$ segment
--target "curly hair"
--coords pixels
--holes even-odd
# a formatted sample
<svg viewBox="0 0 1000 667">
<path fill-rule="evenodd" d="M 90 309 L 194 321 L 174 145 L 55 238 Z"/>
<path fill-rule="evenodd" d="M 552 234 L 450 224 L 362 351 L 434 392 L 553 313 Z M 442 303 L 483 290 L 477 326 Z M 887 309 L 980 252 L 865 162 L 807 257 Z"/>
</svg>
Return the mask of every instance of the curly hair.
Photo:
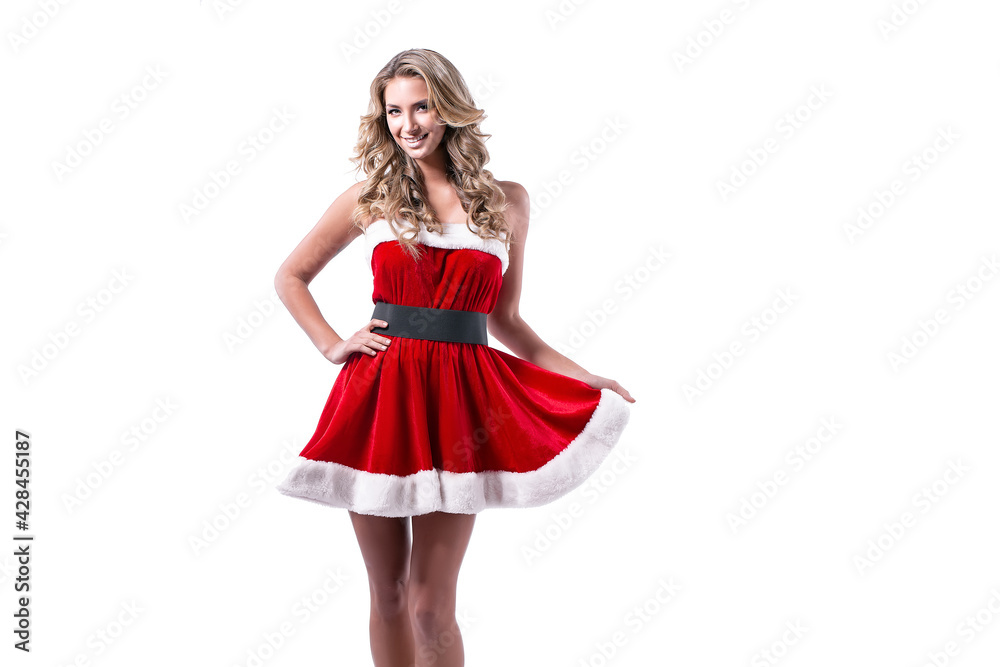
<svg viewBox="0 0 1000 667">
<path fill-rule="evenodd" d="M 504 193 L 492 173 L 483 167 L 490 160 L 484 140 L 492 135 L 480 132 L 479 125 L 487 116 L 477 107 L 462 76 L 451 62 L 437 52 L 427 49 L 412 49 L 398 53 L 377 74 L 371 85 L 368 112 L 361 117 L 358 141 L 351 161 L 357 165 L 355 171 L 364 170 L 367 179 L 358 196 L 358 202 L 352 216 L 354 223 L 363 229 L 362 222 L 385 218 L 399 241 L 415 259 L 421 252 L 416 242 L 420 221 L 430 231 L 443 232 L 442 224 L 428 206 L 423 176 L 416 162 L 395 142 L 387 123 L 384 94 L 387 84 L 396 77 L 420 77 L 428 89 L 428 106 L 436 110 L 440 122 L 447 125 L 441 141 L 446 154 L 446 177 L 455 187 L 466 215 L 466 226 L 483 239 L 496 238 L 502 240 L 509 251 L 511 231 L 503 215 L 507 203 Z"/>
</svg>

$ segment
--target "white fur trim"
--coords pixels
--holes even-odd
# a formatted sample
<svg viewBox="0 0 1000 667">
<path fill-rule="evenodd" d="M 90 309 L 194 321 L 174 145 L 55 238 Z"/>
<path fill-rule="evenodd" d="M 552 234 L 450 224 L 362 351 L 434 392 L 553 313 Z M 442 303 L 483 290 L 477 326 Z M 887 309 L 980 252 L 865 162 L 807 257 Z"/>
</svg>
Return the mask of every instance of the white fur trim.
<svg viewBox="0 0 1000 667">
<path fill-rule="evenodd" d="M 502 274 L 506 272 L 509 260 L 505 245 L 500 239 L 484 239 L 475 234 L 464 224 L 447 224 L 443 226 L 444 233 L 431 232 L 421 222 L 416 241 L 428 246 L 451 249 L 465 248 L 483 251 L 498 257 L 502 264 Z M 369 267 L 375 246 L 380 243 L 397 240 L 389 223 L 384 219 L 378 219 L 369 224 L 364 233 L 367 241 L 367 256 Z"/>
<path fill-rule="evenodd" d="M 603 388 L 600 399 L 585 428 L 565 449 L 537 470 L 526 472 L 494 471 L 455 473 L 433 469 L 403 476 L 366 472 L 331 462 L 315 461 L 299 457 L 299 463 L 276 488 L 281 494 L 329 506 L 350 509 L 358 513 L 391 517 L 418 515 L 436 511 L 471 515 L 489 507 L 533 507 L 552 502 L 577 487 L 595 472 L 616 444 L 629 419 L 630 405 L 623 397 L 610 389 Z"/>
</svg>

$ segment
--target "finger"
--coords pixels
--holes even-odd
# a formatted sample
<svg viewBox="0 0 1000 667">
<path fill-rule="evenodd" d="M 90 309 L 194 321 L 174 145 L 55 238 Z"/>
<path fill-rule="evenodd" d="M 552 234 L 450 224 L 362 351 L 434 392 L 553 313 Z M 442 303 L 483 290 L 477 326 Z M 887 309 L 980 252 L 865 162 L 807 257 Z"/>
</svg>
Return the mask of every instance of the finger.
<svg viewBox="0 0 1000 667">
<path fill-rule="evenodd" d="M 391 338 L 386 337 L 372 331 L 369 332 L 370 336 L 369 341 L 374 341 L 386 345 L 391 341 Z"/>
</svg>

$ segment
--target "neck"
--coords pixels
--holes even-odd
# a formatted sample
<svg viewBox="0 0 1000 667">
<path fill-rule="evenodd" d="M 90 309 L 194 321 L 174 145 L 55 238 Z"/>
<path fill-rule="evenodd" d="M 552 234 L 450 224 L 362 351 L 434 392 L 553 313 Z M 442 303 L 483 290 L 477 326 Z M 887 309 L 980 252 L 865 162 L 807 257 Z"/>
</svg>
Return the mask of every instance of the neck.
<svg viewBox="0 0 1000 667">
<path fill-rule="evenodd" d="M 427 157 L 415 160 L 427 185 L 440 185 L 448 182 L 446 171 L 446 162 L 444 151 L 439 149 Z"/>
</svg>

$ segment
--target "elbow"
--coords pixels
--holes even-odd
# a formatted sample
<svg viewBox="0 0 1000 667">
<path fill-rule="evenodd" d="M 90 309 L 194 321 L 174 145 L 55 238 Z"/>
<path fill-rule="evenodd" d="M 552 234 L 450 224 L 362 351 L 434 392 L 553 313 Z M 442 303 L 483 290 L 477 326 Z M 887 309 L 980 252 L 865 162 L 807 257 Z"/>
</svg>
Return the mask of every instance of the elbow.
<svg viewBox="0 0 1000 667">
<path fill-rule="evenodd" d="M 510 333 L 517 330 L 520 322 L 520 315 L 516 312 L 510 313 L 491 313 L 487 319 L 487 328 L 490 334 L 502 342 L 509 337 Z"/>
<path fill-rule="evenodd" d="M 280 299 L 284 301 L 286 291 L 292 281 L 296 280 L 296 277 L 287 271 L 283 265 L 276 273 L 274 277 L 273 284 L 276 292 Z"/>
<path fill-rule="evenodd" d="M 276 292 L 281 299 L 284 286 L 286 277 L 283 271 L 280 268 L 275 275 L 273 281 L 273 285 Z"/>
</svg>

